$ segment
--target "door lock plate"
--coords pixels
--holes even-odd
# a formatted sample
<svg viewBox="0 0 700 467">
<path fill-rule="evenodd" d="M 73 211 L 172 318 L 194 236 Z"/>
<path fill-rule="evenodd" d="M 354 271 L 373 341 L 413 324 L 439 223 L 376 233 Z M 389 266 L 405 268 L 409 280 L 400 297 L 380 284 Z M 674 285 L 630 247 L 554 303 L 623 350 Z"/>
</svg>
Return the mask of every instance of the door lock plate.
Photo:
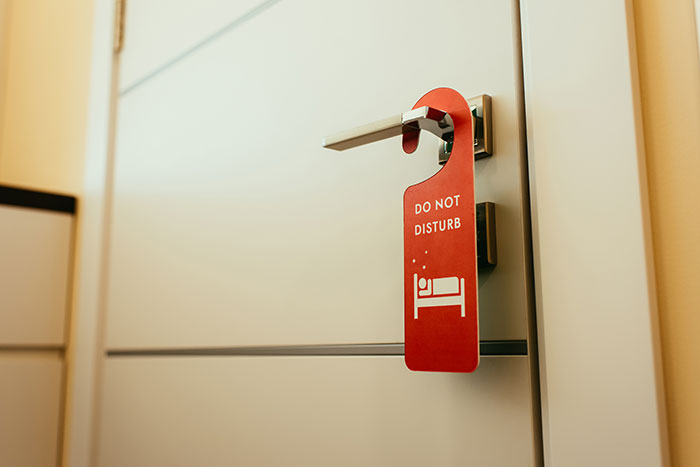
<svg viewBox="0 0 700 467">
<path fill-rule="evenodd" d="M 493 155 L 493 133 L 491 97 L 485 94 L 467 99 L 472 115 L 472 127 L 474 138 L 474 151 L 475 161 Z M 449 158 L 452 142 L 446 140 L 441 146 L 437 162 L 441 165 L 445 164 Z"/>
<path fill-rule="evenodd" d="M 494 267 L 497 263 L 496 234 L 495 213 L 495 204 L 491 202 L 476 203 L 476 221 L 477 243 L 477 262 L 480 270 Z"/>
</svg>

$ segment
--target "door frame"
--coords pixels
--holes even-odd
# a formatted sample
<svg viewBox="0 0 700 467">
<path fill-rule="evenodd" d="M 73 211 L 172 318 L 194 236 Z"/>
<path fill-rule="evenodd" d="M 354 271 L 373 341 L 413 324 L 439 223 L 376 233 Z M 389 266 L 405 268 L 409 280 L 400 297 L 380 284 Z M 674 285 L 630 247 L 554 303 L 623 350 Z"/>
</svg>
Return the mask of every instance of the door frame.
<svg viewBox="0 0 700 467">
<path fill-rule="evenodd" d="M 557 0 L 520 0 L 525 108 L 531 216 L 545 465 L 621 465 L 668 466 L 669 460 L 645 162 L 638 79 L 632 0 L 614 1 L 561 2 Z M 97 429 L 103 348 L 104 256 L 108 240 L 119 57 L 113 53 L 115 1 L 97 0 L 94 4 L 93 44 L 84 186 L 79 206 L 74 309 L 68 349 L 68 397 L 65 426 L 64 466 L 83 467 L 97 465 Z"/>
<path fill-rule="evenodd" d="M 670 465 L 668 446 L 650 218 L 632 0 L 614 1 L 561 2 L 554 0 L 521 0 L 525 100 L 536 300 L 545 464 L 578 466 L 591 465 Z"/>
</svg>

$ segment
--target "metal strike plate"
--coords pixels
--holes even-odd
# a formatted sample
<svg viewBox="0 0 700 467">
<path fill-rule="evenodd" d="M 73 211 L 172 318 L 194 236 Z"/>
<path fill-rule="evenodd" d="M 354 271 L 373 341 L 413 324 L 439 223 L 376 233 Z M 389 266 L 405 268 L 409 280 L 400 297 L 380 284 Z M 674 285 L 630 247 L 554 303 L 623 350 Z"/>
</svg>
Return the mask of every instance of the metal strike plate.
<svg viewBox="0 0 700 467">
<path fill-rule="evenodd" d="M 495 212 L 495 204 L 491 202 L 476 203 L 476 220 L 477 242 L 477 260 L 479 269 L 491 268 L 497 265 L 496 235 Z"/>
</svg>

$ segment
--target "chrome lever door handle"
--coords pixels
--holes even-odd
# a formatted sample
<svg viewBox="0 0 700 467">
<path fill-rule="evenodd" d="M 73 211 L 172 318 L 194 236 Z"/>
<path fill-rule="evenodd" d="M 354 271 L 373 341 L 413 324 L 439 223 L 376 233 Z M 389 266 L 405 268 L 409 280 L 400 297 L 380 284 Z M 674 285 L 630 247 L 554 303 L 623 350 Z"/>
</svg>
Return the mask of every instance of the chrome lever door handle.
<svg viewBox="0 0 700 467">
<path fill-rule="evenodd" d="M 332 149 L 340 151 L 360 146 L 392 137 L 424 130 L 432 133 L 443 140 L 444 144 L 440 148 L 438 160 L 441 164 L 445 163 L 449 156 L 454 133 L 454 128 L 452 120 L 448 113 L 431 107 L 425 106 L 391 117 L 335 134 L 324 139 L 322 144 L 324 148 Z M 468 100 L 472 114 L 475 159 L 491 156 L 492 150 L 491 100 L 489 95 L 482 95 Z"/>
<path fill-rule="evenodd" d="M 411 132 L 426 130 L 446 141 L 451 141 L 454 129 L 451 117 L 445 112 L 431 107 L 425 106 L 391 117 L 336 134 L 325 138 L 323 142 L 323 147 L 340 151 Z"/>
</svg>

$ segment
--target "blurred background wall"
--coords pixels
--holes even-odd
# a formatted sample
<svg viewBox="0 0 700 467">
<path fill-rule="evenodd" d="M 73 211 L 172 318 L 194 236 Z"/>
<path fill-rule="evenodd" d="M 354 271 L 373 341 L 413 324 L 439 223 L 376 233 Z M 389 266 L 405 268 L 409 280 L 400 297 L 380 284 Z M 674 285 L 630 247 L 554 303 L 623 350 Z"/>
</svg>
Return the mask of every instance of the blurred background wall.
<svg viewBox="0 0 700 467">
<path fill-rule="evenodd" d="M 700 218 L 697 207 L 700 196 L 700 66 L 693 0 L 634 0 L 640 84 L 659 306 L 670 438 L 673 461 L 676 466 L 700 466 L 700 448 L 695 441 L 700 429 L 700 400 L 695 396 L 700 390 L 700 340 L 696 337 L 700 329 Z M 92 0 L 0 0 L 0 183 L 75 194 L 81 194 L 91 49 Z"/>
<path fill-rule="evenodd" d="M 635 14 L 649 191 L 665 379 L 671 453 L 674 466 L 700 466 L 700 447 L 697 442 L 700 424 L 700 349 L 700 218 L 698 207 L 700 196 L 700 66 L 693 0 L 635 0 Z"/>
<path fill-rule="evenodd" d="M 91 49 L 92 0 L 3 0 L 0 5 L 0 93 L 0 182 L 9 184 L 74 194 L 80 193 L 82 181 Z"/>
</svg>

